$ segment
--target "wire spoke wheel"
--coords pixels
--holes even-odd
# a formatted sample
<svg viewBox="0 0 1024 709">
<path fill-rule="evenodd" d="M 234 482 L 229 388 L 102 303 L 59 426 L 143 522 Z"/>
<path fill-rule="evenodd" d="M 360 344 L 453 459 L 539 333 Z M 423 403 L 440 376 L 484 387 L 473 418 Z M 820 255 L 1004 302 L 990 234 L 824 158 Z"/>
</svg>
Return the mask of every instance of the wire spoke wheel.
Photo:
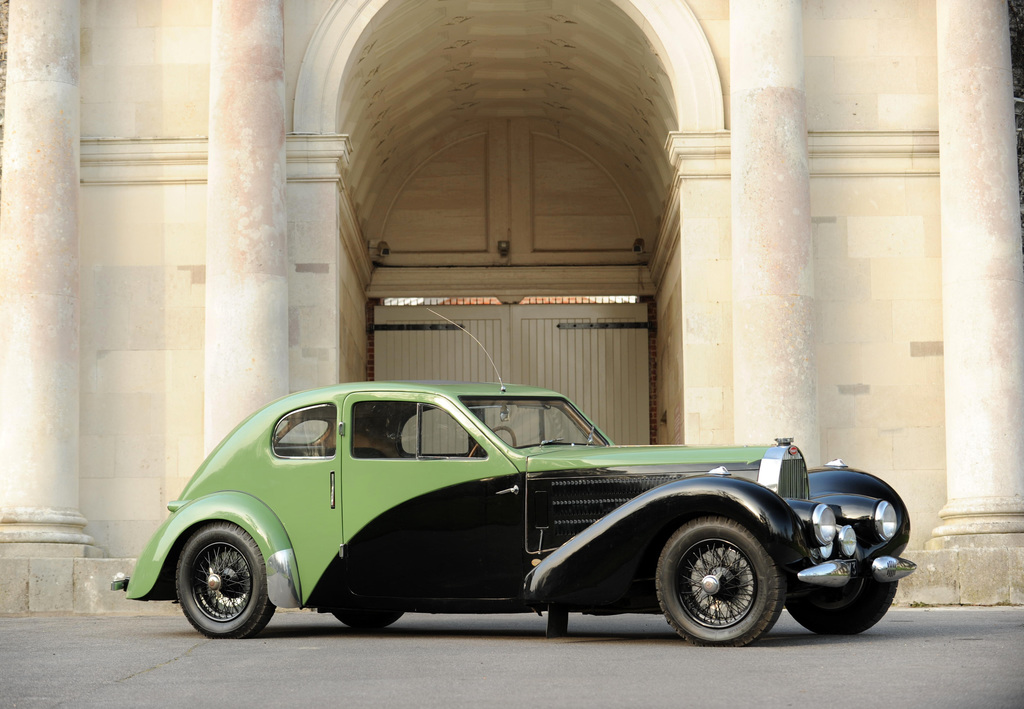
<svg viewBox="0 0 1024 709">
<path fill-rule="evenodd" d="M 757 588 L 756 579 L 750 562 L 737 547 L 723 540 L 716 539 L 698 543 L 685 552 L 679 567 L 679 599 L 683 608 L 696 622 L 711 628 L 724 628 L 735 624 L 743 619 L 751 609 Z"/>
<path fill-rule="evenodd" d="M 742 646 L 754 642 L 773 627 L 783 609 L 786 593 L 786 578 L 762 545 L 747 528 L 731 519 L 717 515 L 690 520 L 679 528 L 667 541 L 660 556 L 655 576 L 657 595 L 667 621 L 682 638 L 691 644 L 702 646 Z"/>
<path fill-rule="evenodd" d="M 199 632 L 211 638 L 245 638 L 254 636 L 262 630 L 275 612 L 276 607 L 269 599 L 265 563 L 258 544 L 245 530 L 230 522 L 218 521 L 209 523 L 196 530 L 186 542 L 177 561 L 176 578 L 177 595 L 184 615 Z"/>
<path fill-rule="evenodd" d="M 192 594 L 197 606 L 204 615 L 217 622 L 228 622 L 239 616 L 244 610 L 251 596 L 252 584 L 252 573 L 242 553 L 232 545 L 222 542 L 217 542 L 208 546 L 199 552 L 192 576 Z"/>
</svg>

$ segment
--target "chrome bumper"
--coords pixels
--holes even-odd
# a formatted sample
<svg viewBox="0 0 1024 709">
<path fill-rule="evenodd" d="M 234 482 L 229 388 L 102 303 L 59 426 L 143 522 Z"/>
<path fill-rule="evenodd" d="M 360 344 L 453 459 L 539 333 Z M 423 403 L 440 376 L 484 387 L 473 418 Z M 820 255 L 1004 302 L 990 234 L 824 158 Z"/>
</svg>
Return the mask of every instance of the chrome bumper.
<svg viewBox="0 0 1024 709">
<path fill-rule="evenodd" d="M 906 559 L 884 556 L 875 559 L 872 563 L 872 575 L 875 580 L 881 582 L 893 582 L 912 574 L 916 569 L 916 564 Z"/>
<path fill-rule="evenodd" d="M 112 581 L 110 587 L 111 591 L 126 591 L 130 580 L 130 578 L 122 573 L 118 573 Z"/>
<path fill-rule="evenodd" d="M 844 586 L 853 578 L 856 570 L 856 562 L 852 560 L 834 560 L 819 564 L 799 572 L 797 575 L 799 580 L 806 583 L 820 586 L 836 588 Z M 915 563 L 905 559 L 886 556 L 882 556 L 873 560 L 871 564 L 871 576 L 876 582 L 887 583 L 894 582 L 911 574 L 917 568 Z"/>
</svg>

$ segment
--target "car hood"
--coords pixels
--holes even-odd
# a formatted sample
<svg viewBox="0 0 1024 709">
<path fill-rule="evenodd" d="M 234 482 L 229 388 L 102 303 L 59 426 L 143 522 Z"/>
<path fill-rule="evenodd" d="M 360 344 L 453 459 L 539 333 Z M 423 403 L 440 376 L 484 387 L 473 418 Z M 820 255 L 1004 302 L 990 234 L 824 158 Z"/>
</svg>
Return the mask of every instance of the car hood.
<svg viewBox="0 0 1024 709">
<path fill-rule="evenodd" d="M 757 468 L 769 446 L 734 446 L 730 447 L 692 446 L 580 446 L 551 445 L 543 448 L 535 448 L 528 456 L 527 471 L 531 473 L 588 469 L 621 470 L 625 472 L 632 468 L 643 467 L 645 472 L 696 472 L 722 466 L 732 470 Z"/>
</svg>

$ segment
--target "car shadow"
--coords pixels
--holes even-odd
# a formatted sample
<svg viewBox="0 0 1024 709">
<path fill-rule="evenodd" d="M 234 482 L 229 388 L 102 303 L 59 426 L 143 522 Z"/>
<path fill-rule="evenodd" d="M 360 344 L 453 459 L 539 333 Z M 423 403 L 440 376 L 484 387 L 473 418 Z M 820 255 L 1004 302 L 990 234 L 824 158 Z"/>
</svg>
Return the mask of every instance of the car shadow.
<svg viewBox="0 0 1024 709">
<path fill-rule="evenodd" d="M 256 637 L 263 639 L 331 637 L 348 638 L 440 639 L 445 638 L 496 638 L 539 641 L 547 643 L 624 643 L 669 644 L 683 648 L 694 647 L 684 643 L 670 628 L 620 632 L 570 628 L 566 637 L 546 639 L 544 622 L 540 621 L 535 627 L 513 627 L 506 625 L 459 627 L 455 621 L 450 627 L 432 624 L 428 627 L 420 626 L 413 618 L 386 628 L 370 630 L 349 628 L 341 624 L 322 623 L 315 618 L 306 622 L 275 626 L 273 622 Z M 802 629 L 787 628 L 773 630 L 759 639 L 753 646 L 800 647 L 817 647 L 865 642 L 877 642 L 879 634 L 870 632 L 860 635 L 819 635 Z"/>
</svg>

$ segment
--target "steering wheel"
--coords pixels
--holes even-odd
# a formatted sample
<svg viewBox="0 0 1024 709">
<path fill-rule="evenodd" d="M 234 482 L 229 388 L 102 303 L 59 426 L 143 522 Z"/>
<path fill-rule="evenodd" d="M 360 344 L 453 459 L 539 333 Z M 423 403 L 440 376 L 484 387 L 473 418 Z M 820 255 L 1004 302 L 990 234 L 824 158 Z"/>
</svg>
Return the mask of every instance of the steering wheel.
<svg viewBox="0 0 1024 709">
<path fill-rule="evenodd" d="M 515 434 L 510 427 L 503 425 L 492 427 L 492 429 L 497 434 L 499 431 L 508 433 L 511 440 L 511 444 L 513 447 L 517 447 L 517 442 Z"/>
</svg>

